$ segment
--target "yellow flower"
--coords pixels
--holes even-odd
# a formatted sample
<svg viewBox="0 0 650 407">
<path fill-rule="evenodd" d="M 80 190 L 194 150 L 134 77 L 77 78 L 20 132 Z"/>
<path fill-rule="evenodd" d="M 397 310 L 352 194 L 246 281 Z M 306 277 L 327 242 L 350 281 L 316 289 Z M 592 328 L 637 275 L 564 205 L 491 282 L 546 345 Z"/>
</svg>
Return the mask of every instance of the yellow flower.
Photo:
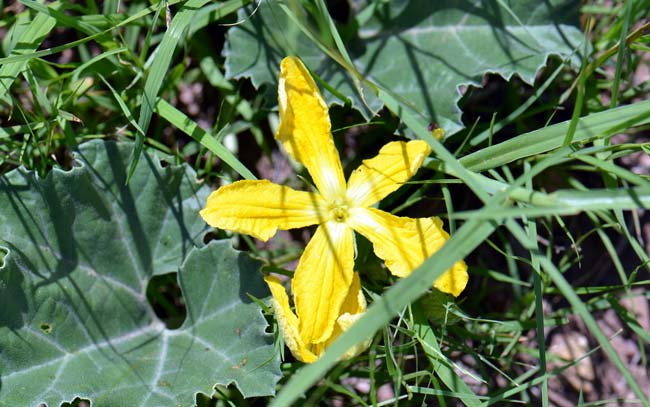
<svg viewBox="0 0 650 407">
<path fill-rule="evenodd" d="M 291 283 L 296 314 L 291 310 L 286 292 L 277 279 L 268 276 L 266 280 L 272 291 L 274 309 L 287 345 L 296 358 L 306 362 L 315 361 L 329 344 L 365 311 L 366 304 L 360 289 L 359 277 L 354 272 L 355 231 L 367 238 L 372 244 L 376 254 L 395 276 L 405 277 L 442 246 L 448 238 L 438 217 L 418 218 L 398 217 L 372 207 L 414 175 L 431 149 L 425 141 L 390 142 L 381 149 L 376 157 L 366 160 L 351 175 L 346 185 L 340 160 L 332 138 L 328 108 L 311 76 L 299 59 L 287 56 L 281 63 L 278 92 L 280 125 L 275 137 L 282 143 L 287 153 L 307 168 L 318 192 L 299 191 L 267 181 L 239 181 L 219 189 L 210 195 L 201 215 L 210 226 L 251 235 L 264 241 L 272 237 L 278 230 L 304 227 L 317 224 L 317 229 L 300 259 Z M 439 290 L 457 296 L 463 291 L 468 279 L 466 264 L 460 260 L 433 284 Z M 348 357 L 364 349 L 360 347 L 350 351 Z"/>
</svg>

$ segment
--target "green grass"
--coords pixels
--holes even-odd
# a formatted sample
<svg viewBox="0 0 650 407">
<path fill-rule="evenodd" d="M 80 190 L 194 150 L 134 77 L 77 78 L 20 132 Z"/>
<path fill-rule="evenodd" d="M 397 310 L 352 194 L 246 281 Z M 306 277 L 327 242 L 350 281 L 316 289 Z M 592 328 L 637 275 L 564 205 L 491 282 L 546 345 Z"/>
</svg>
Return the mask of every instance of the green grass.
<svg viewBox="0 0 650 407">
<path fill-rule="evenodd" d="M 634 69 L 647 62 L 649 38 L 639 29 L 648 18 L 646 1 L 619 2 L 609 8 L 594 0 L 581 9 L 589 42 L 581 69 L 577 72 L 553 58 L 534 86 L 491 76 L 489 80 L 506 95 L 485 111 L 473 107 L 482 90 L 470 89 L 460 103 L 466 115 L 466 129 L 441 142 L 433 138 L 422 115 L 396 93 L 358 72 L 346 48 L 347 26 L 329 15 L 326 1 L 302 2 L 287 0 L 277 7 L 327 56 L 347 70 L 357 89 L 373 90 L 386 107 L 369 126 L 348 105 L 331 109 L 337 144 L 345 148 L 344 165 L 349 171 L 404 129 L 430 144 L 433 152 L 418 178 L 383 203 L 381 208 L 406 214 L 428 205 L 437 208 L 453 232 L 448 244 L 405 279 L 388 278 L 379 261 L 359 241 L 358 261 L 366 265 L 364 287 L 371 306 L 362 319 L 336 341 L 316 364 L 302 366 L 284 350 L 283 377 L 275 397 L 243 400 L 234 387 L 218 387 L 214 395 L 199 395 L 197 405 L 330 405 L 340 399 L 347 405 L 553 405 L 553 393 L 562 389 L 569 400 L 582 400 L 579 390 L 558 386 L 558 378 L 585 358 L 594 357 L 618 371 L 639 405 L 650 405 L 646 391 L 599 323 L 609 309 L 620 319 L 621 335 L 635 342 L 639 352 L 637 364 L 649 371 L 650 337 L 643 324 L 622 302 L 638 296 L 649 302 L 650 258 L 644 227 L 649 227 L 650 179 L 624 163 L 631 158 L 650 154 L 650 103 L 647 83 L 633 84 Z M 0 173 L 22 165 L 45 177 L 53 166 L 71 167 L 70 154 L 78 144 L 97 138 L 134 140 L 132 170 L 144 147 L 158 150 L 192 166 L 203 180 L 216 188 L 223 181 L 260 178 L 258 163 L 264 158 L 274 163 L 276 112 L 249 81 L 226 79 L 221 49 L 227 28 L 238 21 L 237 11 L 250 1 L 125 2 L 41 3 L 25 0 L 0 13 L 4 36 L 0 61 Z M 460 258 L 470 265 L 470 285 L 456 303 L 443 296 L 432 309 L 420 298 L 430 292 L 430 283 Z M 285 273 L 302 249 L 303 237 L 293 234 L 288 245 L 259 249 L 251 238 L 242 237 L 238 246 L 267 261 L 267 269 Z M 553 335 L 578 328 L 590 340 L 587 352 L 563 361 L 548 348 Z M 374 338 L 370 349 L 352 360 L 339 362 L 340 355 L 369 336 Z M 361 23 L 382 5 L 375 0 L 357 15 Z M 378 389 L 386 385 L 395 398 L 379 401 Z M 369 392 L 349 383 L 366 379 Z M 628 135 L 626 142 L 611 142 L 621 132 Z M 190 92 L 194 84 L 201 84 L 201 92 Z M 581 405 L 597 405 L 593 399 Z"/>
</svg>

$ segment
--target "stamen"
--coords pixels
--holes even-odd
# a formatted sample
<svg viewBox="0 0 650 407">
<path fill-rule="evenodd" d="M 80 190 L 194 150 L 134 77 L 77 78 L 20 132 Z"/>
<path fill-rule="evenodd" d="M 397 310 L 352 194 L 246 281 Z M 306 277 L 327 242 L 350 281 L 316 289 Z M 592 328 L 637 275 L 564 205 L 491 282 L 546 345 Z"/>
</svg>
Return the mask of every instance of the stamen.
<svg viewBox="0 0 650 407">
<path fill-rule="evenodd" d="M 329 205 L 330 219 L 331 219 L 337 222 L 345 222 L 349 216 L 348 205 L 344 200 L 338 199 Z"/>
</svg>

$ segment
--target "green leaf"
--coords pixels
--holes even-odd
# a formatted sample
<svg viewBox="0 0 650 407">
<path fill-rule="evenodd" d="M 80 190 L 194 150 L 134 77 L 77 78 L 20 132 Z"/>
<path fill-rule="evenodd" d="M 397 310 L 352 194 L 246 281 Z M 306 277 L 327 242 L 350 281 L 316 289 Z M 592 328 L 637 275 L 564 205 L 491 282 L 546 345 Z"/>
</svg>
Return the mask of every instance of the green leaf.
<svg viewBox="0 0 650 407">
<path fill-rule="evenodd" d="M 162 165 L 156 156 L 144 153 L 128 186 L 124 184 L 131 144 L 95 141 L 82 144 L 70 171 L 55 169 L 44 179 L 20 167 L 0 178 L 0 393 L 0 406 L 35 406 L 44 401 L 51 407 L 78 397 L 90 399 L 94 405 L 137 406 L 194 405 L 196 392 L 211 394 L 213 385 L 235 383 L 244 396 L 273 394 L 280 373 L 272 336 L 264 332 L 267 324 L 258 305 L 248 297 L 267 298 L 268 291 L 259 272 L 260 263 L 231 248 L 227 242 L 216 242 L 199 249 L 206 228 L 198 213 L 210 190 L 197 182 L 195 172 L 186 166 Z M 176 271 L 187 309 L 187 317 L 182 327 L 170 331 L 155 315 L 144 294 L 152 276 Z"/>
<path fill-rule="evenodd" d="M 430 321 L 436 323 L 450 325 L 456 323 L 461 319 L 459 315 L 459 309 L 452 296 L 437 290 L 438 289 L 434 289 L 430 292 L 427 292 L 420 297 L 417 301 L 417 306 L 422 312 L 424 317 Z"/>
<path fill-rule="evenodd" d="M 496 73 L 508 79 L 516 74 L 528 83 L 532 83 L 538 70 L 544 66 L 550 54 L 569 59 L 574 66 L 578 65 L 574 52 L 584 38 L 577 24 L 579 3 L 570 1 L 539 2 L 530 0 L 513 2 L 493 1 L 460 6 L 455 3 L 424 0 L 398 0 L 379 4 L 373 17 L 345 45 L 356 68 L 364 77 L 392 91 L 429 121 L 435 121 L 450 134 L 462 128 L 461 113 L 456 104 L 460 97 L 458 87 L 465 84 L 479 86 L 485 73 Z M 294 20 L 272 2 L 263 2 L 253 15 L 251 9 L 241 10 L 238 19 L 246 21 L 230 29 L 225 49 L 227 77 L 250 77 L 255 86 L 267 85 L 268 99 L 273 101 L 280 60 L 287 55 L 296 54 L 327 83 L 341 94 L 351 98 L 352 104 L 368 117 L 383 104 L 368 90 L 361 96 L 350 75 L 326 55 L 298 29 L 295 20 L 307 21 L 301 10 L 294 10 Z M 338 101 L 331 92 L 323 92 L 328 102 Z M 326 44 L 329 38 L 320 41 Z"/>
</svg>

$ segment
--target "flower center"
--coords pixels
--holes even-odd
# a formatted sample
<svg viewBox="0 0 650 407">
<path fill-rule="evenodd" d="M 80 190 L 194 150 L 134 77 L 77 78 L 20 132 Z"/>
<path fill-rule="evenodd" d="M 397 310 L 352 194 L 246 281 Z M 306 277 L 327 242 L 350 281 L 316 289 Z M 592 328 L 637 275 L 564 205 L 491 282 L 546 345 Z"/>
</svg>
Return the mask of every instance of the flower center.
<svg viewBox="0 0 650 407">
<path fill-rule="evenodd" d="M 337 199 L 329 204 L 328 208 L 331 220 L 338 222 L 345 222 L 349 215 L 347 202 L 341 199 Z"/>
</svg>

